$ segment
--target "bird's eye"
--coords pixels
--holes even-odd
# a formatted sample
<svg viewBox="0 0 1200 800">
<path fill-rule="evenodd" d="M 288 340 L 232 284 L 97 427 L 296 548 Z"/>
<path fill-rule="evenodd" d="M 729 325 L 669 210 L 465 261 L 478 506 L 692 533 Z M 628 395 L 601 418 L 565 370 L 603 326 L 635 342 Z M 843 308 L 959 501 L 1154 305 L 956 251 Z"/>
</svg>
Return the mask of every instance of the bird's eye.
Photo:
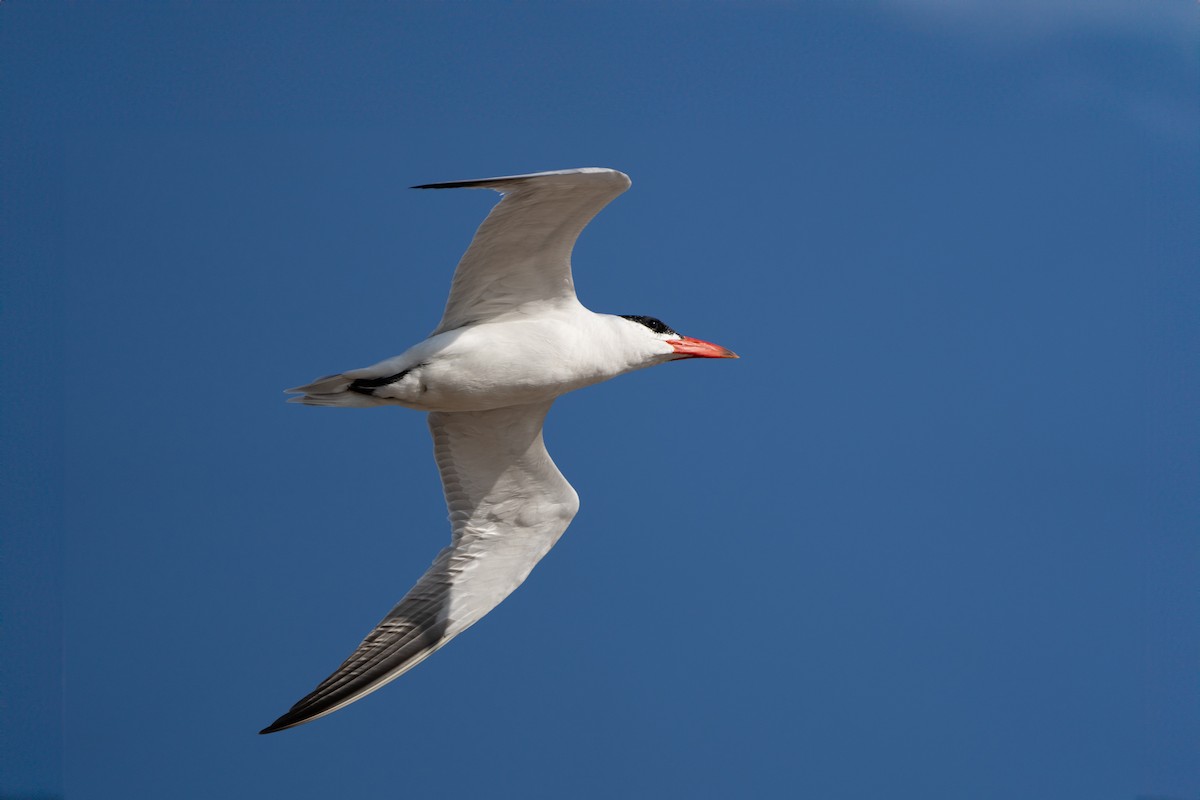
<svg viewBox="0 0 1200 800">
<path fill-rule="evenodd" d="M 671 335 L 680 335 L 664 323 L 656 318 L 647 316 L 633 315 L 620 315 L 624 318 L 642 325 L 646 327 L 655 333 Z"/>
</svg>

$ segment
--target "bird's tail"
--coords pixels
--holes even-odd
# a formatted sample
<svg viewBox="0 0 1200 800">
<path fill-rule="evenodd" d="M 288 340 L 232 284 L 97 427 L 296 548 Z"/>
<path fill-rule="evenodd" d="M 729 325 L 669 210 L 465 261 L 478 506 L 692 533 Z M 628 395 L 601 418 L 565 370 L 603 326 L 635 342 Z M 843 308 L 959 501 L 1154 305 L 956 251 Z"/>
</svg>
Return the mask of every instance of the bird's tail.
<svg viewBox="0 0 1200 800">
<path fill-rule="evenodd" d="M 382 401 L 370 395 L 351 390 L 356 379 L 343 374 L 336 374 L 321 378 L 303 386 L 287 389 L 286 393 L 298 395 L 288 398 L 288 402 L 317 406 L 367 407 L 380 405 Z"/>
</svg>

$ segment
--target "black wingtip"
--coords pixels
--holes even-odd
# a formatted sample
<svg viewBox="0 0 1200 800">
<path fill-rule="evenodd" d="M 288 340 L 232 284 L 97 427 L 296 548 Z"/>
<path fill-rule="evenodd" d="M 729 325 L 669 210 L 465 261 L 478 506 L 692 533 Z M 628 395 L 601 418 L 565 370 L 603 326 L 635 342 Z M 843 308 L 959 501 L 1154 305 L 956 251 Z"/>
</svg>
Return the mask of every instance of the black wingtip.
<svg viewBox="0 0 1200 800">
<path fill-rule="evenodd" d="M 294 726 L 299 723 L 288 720 L 289 715 L 285 714 L 267 727 L 259 731 L 259 735 L 271 734 Z"/>
<path fill-rule="evenodd" d="M 471 180 L 425 184 L 412 186 L 409 188 L 416 189 L 436 189 L 459 188 L 489 188 L 493 185 L 495 181 L 490 179 L 482 180 Z"/>
<path fill-rule="evenodd" d="M 267 727 L 259 731 L 260 735 L 270 734 L 287 729 L 299 726 L 315 718 L 314 715 L 302 712 L 298 714 L 295 707 L 294 707 L 278 718 Z"/>
</svg>

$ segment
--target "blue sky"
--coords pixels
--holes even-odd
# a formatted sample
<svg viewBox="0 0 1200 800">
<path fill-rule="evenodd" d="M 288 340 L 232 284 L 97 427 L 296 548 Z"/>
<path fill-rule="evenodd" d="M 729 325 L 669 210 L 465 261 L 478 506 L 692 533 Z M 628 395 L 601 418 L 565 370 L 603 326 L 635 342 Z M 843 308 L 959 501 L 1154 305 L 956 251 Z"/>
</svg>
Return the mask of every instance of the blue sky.
<svg viewBox="0 0 1200 800">
<path fill-rule="evenodd" d="M 1200 243 L 1196 22 L 1193 3 L 973 2 L 593 4 L 34 4 L 0 4 L 0 211 L 5 493 L 0 544 L 0 796 L 141 797 L 487 797 L 1184 798 L 1200 793 L 1197 578 Z M 621 168 L 635 183 L 585 231 L 574 256 L 580 298 L 595 311 L 647 315 L 741 353 L 739 362 L 684 362 L 628 376 L 560 400 L 546 425 L 548 447 L 583 499 L 580 516 L 523 587 L 489 617 L 401 680 L 328 718 L 269 738 L 255 734 L 330 671 L 427 566 L 449 535 L 425 425 L 418 413 L 285 406 L 282 388 L 398 353 L 435 327 L 456 259 L 495 198 L 487 192 L 408 192 L 410 184 L 587 165 Z"/>
</svg>

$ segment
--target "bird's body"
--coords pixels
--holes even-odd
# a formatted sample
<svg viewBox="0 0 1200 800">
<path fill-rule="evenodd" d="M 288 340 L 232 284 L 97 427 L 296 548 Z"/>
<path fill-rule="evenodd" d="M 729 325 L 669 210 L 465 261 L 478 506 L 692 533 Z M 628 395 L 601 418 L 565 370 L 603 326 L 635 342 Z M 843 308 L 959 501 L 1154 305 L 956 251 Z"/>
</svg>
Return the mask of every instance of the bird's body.
<svg viewBox="0 0 1200 800">
<path fill-rule="evenodd" d="M 647 350 L 629 349 L 619 330 L 631 323 L 619 316 L 595 314 L 576 303 L 530 316 L 491 321 L 434 335 L 398 356 L 296 389 L 307 394 L 294 400 L 310 404 L 351 405 L 400 405 L 422 411 L 476 411 L 551 400 L 562 394 L 649 365 L 644 358 L 656 343 L 647 343 Z M 402 376 L 367 393 L 348 391 L 356 380 L 363 384 L 394 376 Z"/>
<path fill-rule="evenodd" d="M 569 257 L 578 233 L 600 209 L 629 186 L 629 178 L 614 170 L 587 168 L 426 186 L 417 188 L 479 187 L 500 190 L 505 197 L 489 214 L 457 267 L 442 322 L 427 340 L 375 365 L 326 377 L 295 389 L 293 401 L 311 405 L 364 407 L 394 405 L 430 412 L 428 420 L 450 516 L 452 540 L 421 579 L 334 673 L 263 732 L 283 730 L 327 714 L 397 678 L 487 613 L 516 588 L 561 536 L 578 509 L 578 496 L 552 462 L 542 442 L 542 423 L 553 401 L 562 394 L 641 368 L 689 357 L 733 358 L 725 348 L 678 334 L 654 318 L 592 313 L 575 298 Z"/>
</svg>

